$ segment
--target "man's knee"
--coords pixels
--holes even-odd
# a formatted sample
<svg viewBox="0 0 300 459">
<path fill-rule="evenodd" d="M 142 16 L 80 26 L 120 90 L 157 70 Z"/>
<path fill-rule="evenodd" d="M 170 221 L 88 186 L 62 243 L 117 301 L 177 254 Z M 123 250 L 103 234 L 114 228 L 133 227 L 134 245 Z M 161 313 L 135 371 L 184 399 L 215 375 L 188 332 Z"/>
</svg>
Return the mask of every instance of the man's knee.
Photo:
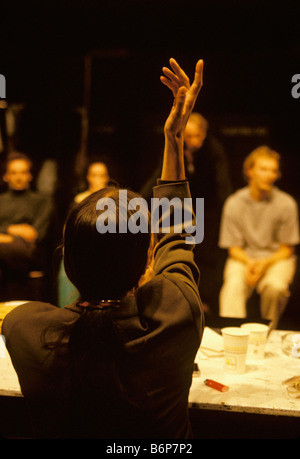
<svg viewBox="0 0 300 459">
<path fill-rule="evenodd" d="M 262 295 L 267 295 L 275 298 L 280 297 L 288 297 L 289 295 L 289 290 L 286 285 L 280 282 L 275 282 L 269 281 L 269 282 L 265 284 L 261 290 L 258 292 Z"/>
<path fill-rule="evenodd" d="M 224 281 L 222 288 L 225 290 L 229 290 L 233 292 L 234 293 L 246 294 L 247 290 L 247 286 L 245 280 L 245 279 L 240 276 L 230 275 L 232 276 L 227 276 Z"/>
</svg>

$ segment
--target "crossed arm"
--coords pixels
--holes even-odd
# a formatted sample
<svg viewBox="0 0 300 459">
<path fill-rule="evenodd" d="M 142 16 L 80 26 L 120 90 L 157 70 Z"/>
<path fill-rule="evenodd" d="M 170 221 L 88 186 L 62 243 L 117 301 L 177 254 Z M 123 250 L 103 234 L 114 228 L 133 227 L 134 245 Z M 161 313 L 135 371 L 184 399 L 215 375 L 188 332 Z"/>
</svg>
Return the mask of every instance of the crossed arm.
<svg viewBox="0 0 300 459">
<path fill-rule="evenodd" d="M 292 246 L 282 244 L 273 254 L 268 257 L 263 258 L 259 259 L 255 259 L 247 255 L 247 254 L 242 248 L 238 247 L 231 247 L 229 250 L 229 255 L 234 259 L 241 262 L 245 263 L 246 267 L 246 282 L 250 287 L 254 287 L 270 266 L 276 262 L 281 260 L 286 259 L 292 256 L 294 249 Z"/>
<path fill-rule="evenodd" d="M 0 233 L 0 243 L 9 243 L 13 242 L 15 236 L 16 237 L 21 237 L 28 242 L 33 242 L 37 239 L 38 235 L 36 229 L 32 226 L 28 224 L 11 224 L 7 229 L 7 233 Z"/>
</svg>

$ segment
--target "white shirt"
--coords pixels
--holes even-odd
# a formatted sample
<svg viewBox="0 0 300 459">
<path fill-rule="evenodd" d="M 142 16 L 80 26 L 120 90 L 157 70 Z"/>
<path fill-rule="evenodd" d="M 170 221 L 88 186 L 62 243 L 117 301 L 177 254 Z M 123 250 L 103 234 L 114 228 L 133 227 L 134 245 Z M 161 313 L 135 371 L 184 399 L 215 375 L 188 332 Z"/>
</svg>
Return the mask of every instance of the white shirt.
<svg viewBox="0 0 300 459">
<path fill-rule="evenodd" d="M 220 232 L 219 244 L 220 248 L 240 247 L 245 250 L 248 255 L 257 258 L 264 257 L 269 255 L 279 248 L 281 244 L 293 246 L 299 243 L 299 232 L 298 209 L 297 204 L 293 197 L 275 187 L 267 198 L 261 201 L 256 201 L 251 197 L 249 187 L 247 186 L 237 191 L 227 198 L 224 205 L 222 214 Z"/>
</svg>

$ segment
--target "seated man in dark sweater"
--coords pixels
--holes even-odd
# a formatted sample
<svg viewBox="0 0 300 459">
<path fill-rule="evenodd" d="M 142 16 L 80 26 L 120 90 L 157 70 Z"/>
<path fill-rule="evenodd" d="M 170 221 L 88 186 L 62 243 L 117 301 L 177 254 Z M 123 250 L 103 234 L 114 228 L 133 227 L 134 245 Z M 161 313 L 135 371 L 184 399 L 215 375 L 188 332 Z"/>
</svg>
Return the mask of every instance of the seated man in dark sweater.
<svg viewBox="0 0 300 459">
<path fill-rule="evenodd" d="M 0 195 L 0 266 L 4 276 L 7 271 L 14 272 L 26 272 L 36 267 L 36 263 L 40 247 L 46 236 L 51 217 L 52 209 L 52 205 L 49 199 L 30 190 L 30 183 L 32 179 L 31 170 L 31 160 L 26 156 L 19 153 L 14 153 L 9 156 L 6 166 L 6 170 L 3 178 L 8 186 L 8 190 Z"/>
</svg>

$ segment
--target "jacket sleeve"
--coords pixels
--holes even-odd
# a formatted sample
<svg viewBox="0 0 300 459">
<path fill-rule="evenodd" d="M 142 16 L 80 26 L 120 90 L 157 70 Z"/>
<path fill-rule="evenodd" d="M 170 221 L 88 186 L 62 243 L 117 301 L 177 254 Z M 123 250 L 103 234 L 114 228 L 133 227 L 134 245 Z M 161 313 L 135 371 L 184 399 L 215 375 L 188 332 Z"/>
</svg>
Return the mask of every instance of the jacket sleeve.
<svg viewBox="0 0 300 459">
<path fill-rule="evenodd" d="M 188 243 L 186 238 L 191 238 L 191 234 L 187 233 L 184 229 L 184 219 L 187 215 L 183 210 L 185 203 L 184 199 L 190 197 L 189 185 L 187 181 L 169 182 L 158 181 L 158 185 L 153 190 L 153 194 L 154 198 L 152 208 L 152 215 L 151 228 L 155 227 L 159 230 L 155 234 L 157 241 L 154 253 L 154 264 L 153 268 L 155 276 L 164 273 L 174 274 L 179 279 L 190 285 L 197 293 L 200 274 L 197 266 L 194 260 L 194 244 Z M 161 203 L 162 198 L 166 198 L 164 207 L 161 207 L 159 221 L 155 220 L 158 213 L 153 211 L 153 207 Z M 195 216 L 192 212 L 190 217 L 195 224 Z M 172 201 L 174 205 L 169 205 Z M 191 212 L 193 207 L 190 207 Z"/>
</svg>

